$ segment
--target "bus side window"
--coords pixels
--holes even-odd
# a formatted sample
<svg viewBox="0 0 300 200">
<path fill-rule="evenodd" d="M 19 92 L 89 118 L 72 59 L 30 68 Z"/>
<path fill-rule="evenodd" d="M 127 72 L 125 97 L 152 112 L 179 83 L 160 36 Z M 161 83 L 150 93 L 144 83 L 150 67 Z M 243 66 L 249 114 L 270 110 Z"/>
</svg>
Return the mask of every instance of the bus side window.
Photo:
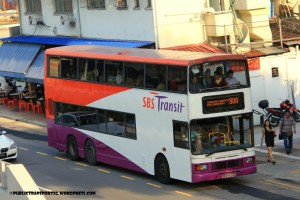
<svg viewBox="0 0 300 200">
<path fill-rule="evenodd" d="M 165 90 L 166 84 L 166 66 L 164 65 L 146 64 L 145 69 L 145 87 L 149 89 L 160 90 Z"/>
<path fill-rule="evenodd" d="M 143 85 L 143 79 L 141 79 L 141 75 L 144 76 L 144 64 L 142 63 L 134 63 L 126 62 L 125 64 L 124 62 L 125 70 L 125 85 L 129 86 L 138 87 L 142 87 Z"/>
<path fill-rule="evenodd" d="M 95 71 L 96 75 L 96 82 L 98 82 L 103 83 L 104 81 L 104 61 L 102 60 L 97 60 L 96 63 L 96 73 Z"/>
<path fill-rule="evenodd" d="M 177 121 L 173 121 L 173 126 L 174 142 L 174 146 L 179 148 L 188 149 L 189 149 L 189 142 L 188 127 L 188 123 L 186 122 Z"/>
<path fill-rule="evenodd" d="M 125 137 L 133 139 L 136 139 L 136 128 L 135 115 L 133 114 L 126 114 L 125 116 L 126 120 L 125 124 L 126 128 Z"/>
<path fill-rule="evenodd" d="M 173 91 L 181 93 L 186 93 L 187 74 L 187 68 L 178 66 L 168 66 L 168 89 L 169 91 Z"/>
</svg>

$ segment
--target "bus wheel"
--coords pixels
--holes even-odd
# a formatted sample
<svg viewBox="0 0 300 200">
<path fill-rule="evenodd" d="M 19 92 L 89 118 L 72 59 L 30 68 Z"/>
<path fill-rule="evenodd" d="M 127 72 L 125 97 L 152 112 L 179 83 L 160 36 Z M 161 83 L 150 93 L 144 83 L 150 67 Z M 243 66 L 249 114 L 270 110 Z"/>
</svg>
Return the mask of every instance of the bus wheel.
<svg viewBox="0 0 300 200">
<path fill-rule="evenodd" d="M 79 159 L 78 151 L 78 147 L 77 142 L 74 136 L 70 136 L 67 141 L 67 155 L 70 156 L 71 160 L 76 161 Z"/>
<path fill-rule="evenodd" d="M 159 156 L 155 161 L 155 175 L 158 181 L 164 184 L 170 184 L 171 182 L 169 166 L 167 160 L 164 156 Z"/>
<path fill-rule="evenodd" d="M 96 149 L 94 144 L 91 140 L 87 140 L 85 144 L 85 160 L 91 165 L 95 165 L 97 164 L 96 155 Z"/>
</svg>

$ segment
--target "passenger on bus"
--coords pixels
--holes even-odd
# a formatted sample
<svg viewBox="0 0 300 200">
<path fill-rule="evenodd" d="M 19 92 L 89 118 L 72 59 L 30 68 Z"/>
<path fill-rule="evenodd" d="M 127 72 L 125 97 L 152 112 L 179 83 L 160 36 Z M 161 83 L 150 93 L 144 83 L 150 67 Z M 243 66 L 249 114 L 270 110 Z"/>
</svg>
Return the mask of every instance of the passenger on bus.
<svg viewBox="0 0 300 200">
<path fill-rule="evenodd" d="M 144 87 L 144 76 L 143 75 L 139 75 L 137 78 L 137 81 L 136 86 L 140 87 Z"/>
<path fill-rule="evenodd" d="M 220 73 L 223 78 L 225 78 L 225 76 L 224 71 L 222 66 L 218 66 L 216 69 L 216 71 Z"/>
<path fill-rule="evenodd" d="M 215 87 L 220 87 L 229 86 L 229 85 L 225 80 L 220 73 L 221 72 L 215 71 L 214 74 L 214 79 L 212 83 L 212 86 Z"/>
<path fill-rule="evenodd" d="M 211 86 L 213 79 L 210 74 L 211 74 L 211 70 L 210 69 L 206 69 L 204 73 L 203 84 L 204 88 L 208 88 L 211 87 Z"/>
<path fill-rule="evenodd" d="M 116 69 L 113 68 L 112 70 L 108 72 L 107 81 L 107 83 L 114 84 L 116 84 L 116 76 L 117 74 Z"/>
<path fill-rule="evenodd" d="M 117 70 L 116 81 L 117 84 L 120 85 L 124 82 L 123 81 L 122 73 L 120 73 L 120 70 Z"/>
<path fill-rule="evenodd" d="M 195 153 L 199 154 L 201 152 L 202 148 L 202 142 L 201 140 L 202 136 L 202 132 L 200 127 L 192 127 L 191 134 L 191 140 L 192 148 L 192 152 Z"/>
<path fill-rule="evenodd" d="M 196 93 L 200 92 L 201 89 L 203 89 L 203 87 L 199 81 L 197 76 L 195 75 L 193 75 L 191 79 L 190 86 L 189 84 L 189 89 L 191 93 Z"/>
<path fill-rule="evenodd" d="M 164 91 L 166 88 L 165 80 L 164 79 L 164 75 L 160 75 L 158 81 L 157 90 Z"/>
<path fill-rule="evenodd" d="M 240 81 L 235 77 L 233 77 L 234 72 L 232 70 L 228 70 L 227 74 L 227 78 L 225 78 L 226 82 L 231 86 L 235 86 L 240 85 Z"/>
</svg>

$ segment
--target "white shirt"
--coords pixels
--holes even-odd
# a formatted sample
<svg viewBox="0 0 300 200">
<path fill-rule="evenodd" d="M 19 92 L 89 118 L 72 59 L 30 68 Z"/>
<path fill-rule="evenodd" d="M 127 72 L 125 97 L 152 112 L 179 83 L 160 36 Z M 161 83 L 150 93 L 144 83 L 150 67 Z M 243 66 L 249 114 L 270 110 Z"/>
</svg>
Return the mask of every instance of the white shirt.
<svg viewBox="0 0 300 200">
<path fill-rule="evenodd" d="M 238 83 L 239 81 L 234 77 L 230 78 L 225 78 L 226 82 L 230 85 L 234 85 Z"/>
</svg>

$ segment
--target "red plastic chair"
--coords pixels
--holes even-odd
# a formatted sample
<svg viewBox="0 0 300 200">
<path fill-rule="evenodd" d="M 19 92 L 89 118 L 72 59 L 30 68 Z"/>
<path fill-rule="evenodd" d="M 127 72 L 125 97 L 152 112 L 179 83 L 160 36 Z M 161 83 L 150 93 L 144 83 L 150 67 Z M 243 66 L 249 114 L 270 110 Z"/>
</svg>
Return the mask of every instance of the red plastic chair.
<svg viewBox="0 0 300 200">
<path fill-rule="evenodd" d="M 33 109 L 34 113 L 38 112 L 36 113 L 41 113 L 42 111 L 42 105 L 41 104 L 37 104 L 33 106 Z"/>
<path fill-rule="evenodd" d="M 33 106 L 34 106 L 33 102 L 26 102 L 26 111 L 29 111 L 30 110 L 30 106 L 33 111 Z"/>
<path fill-rule="evenodd" d="M 9 100 L 8 97 L 3 97 L 5 98 L 1 98 L 2 104 L 3 105 L 9 104 L 8 103 Z"/>
<path fill-rule="evenodd" d="M 26 109 L 26 103 L 28 103 L 22 100 L 19 100 L 18 103 L 19 110 L 21 113 L 22 109 L 23 107 L 25 111 Z"/>
<path fill-rule="evenodd" d="M 8 103 L 8 107 L 12 107 L 10 108 L 14 109 L 15 105 L 17 102 L 17 100 L 15 99 L 11 100 L 9 100 Z"/>
</svg>

